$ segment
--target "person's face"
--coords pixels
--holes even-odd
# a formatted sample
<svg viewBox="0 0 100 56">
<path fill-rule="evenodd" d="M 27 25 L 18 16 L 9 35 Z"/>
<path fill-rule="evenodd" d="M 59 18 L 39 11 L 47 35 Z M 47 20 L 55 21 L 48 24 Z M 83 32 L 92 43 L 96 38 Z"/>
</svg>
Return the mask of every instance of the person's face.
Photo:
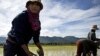
<svg viewBox="0 0 100 56">
<path fill-rule="evenodd" d="M 31 4 L 30 3 L 29 8 L 32 13 L 39 13 L 40 11 L 40 6 L 39 6 L 35 4 Z"/>
</svg>

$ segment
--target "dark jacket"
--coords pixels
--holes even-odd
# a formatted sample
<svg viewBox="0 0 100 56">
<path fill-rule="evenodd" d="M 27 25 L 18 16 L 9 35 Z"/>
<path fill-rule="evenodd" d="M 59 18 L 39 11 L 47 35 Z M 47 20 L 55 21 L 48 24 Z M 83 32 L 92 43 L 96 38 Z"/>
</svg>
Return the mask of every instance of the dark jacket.
<svg viewBox="0 0 100 56">
<path fill-rule="evenodd" d="M 96 41 L 96 35 L 95 30 L 92 29 L 88 34 L 88 39 L 94 41 Z"/>
<path fill-rule="evenodd" d="M 35 43 L 38 42 L 39 42 L 40 29 L 36 31 L 33 31 L 30 23 L 29 22 L 28 14 L 27 11 L 22 11 L 24 12 L 20 13 L 17 17 L 16 16 L 12 22 L 12 26 L 11 30 L 8 34 L 8 38 L 9 37 L 18 44 L 20 45 L 24 44 L 28 44 L 32 37 L 33 37 Z M 40 22 L 40 21 L 39 20 L 39 22 Z"/>
</svg>

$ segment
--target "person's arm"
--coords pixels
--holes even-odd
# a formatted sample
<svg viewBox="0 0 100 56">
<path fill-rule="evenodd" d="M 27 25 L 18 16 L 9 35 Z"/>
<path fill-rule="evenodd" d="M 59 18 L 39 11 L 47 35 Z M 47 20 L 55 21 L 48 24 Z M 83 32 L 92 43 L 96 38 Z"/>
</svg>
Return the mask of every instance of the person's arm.
<svg viewBox="0 0 100 56">
<path fill-rule="evenodd" d="M 37 52 L 39 55 L 40 56 L 44 56 L 44 52 L 42 47 L 40 43 L 41 42 L 35 42 L 35 44 L 38 48 Z"/>
<path fill-rule="evenodd" d="M 38 32 L 34 32 L 33 35 L 34 33 L 33 38 L 35 44 L 38 48 L 40 50 L 37 51 L 39 55 L 44 56 L 44 52 L 41 44 L 40 43 L 39 37 L 40 33 L 40 31 L 36 31 Z"/>
<path fill-rule="evenodd" d="M 25 44 L 21 45 L 21 46 L 26 53 L 28 54 L 30 52 L 27 45 Z"/>
<path fill-rule="evenodd" d="M 42 47 L 40 43 L 36 43 L 36 46 L 40 49 L 37 51 L 39 55 L 43 55 L 44 56 L 44 52 Z"/>
<path fill-rule="evenodd" d="M 87 38 L 89 40 L 91 40 L 91 35 L 89 31 Z"/>
<path fill-rule="evenodd" d="M 27 45 L 25 44 L 21 45 L 21 46 L 25 52 L 28 56 L 32 56 L 35 55 L 35 56 L 37 55 L 29 51 L 29 49 Z"/>
<path fill-rule="evenodd" d="M 95 32 L 91 34 L 93 35 L 91 37 L 93 38 L 93 42 L 94 41 L 98 40 L 96 38 L 96 33 Z"/>
</svg>

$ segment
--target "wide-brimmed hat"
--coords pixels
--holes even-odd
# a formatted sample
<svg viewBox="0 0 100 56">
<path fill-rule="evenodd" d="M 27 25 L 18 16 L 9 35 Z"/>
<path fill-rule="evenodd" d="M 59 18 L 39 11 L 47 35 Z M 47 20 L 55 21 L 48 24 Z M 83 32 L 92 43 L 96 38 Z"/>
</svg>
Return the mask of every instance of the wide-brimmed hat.
<svg viewBox="0 0 100 56">
<path fill-rule="evenodd" d="M 98 30 L 99 29 L 97 25 L 93 25 L 92 28 Z"/>
<path fill-rule="evenodd" d="M 27 9 L 30 4 L 35 4 L 39 6 L 40 6 L 41 11 L 43 8 L 43 4 L 39 1 L 32 1 L 30 0 L 26 2 L 26 7 Z"/>
</svg>

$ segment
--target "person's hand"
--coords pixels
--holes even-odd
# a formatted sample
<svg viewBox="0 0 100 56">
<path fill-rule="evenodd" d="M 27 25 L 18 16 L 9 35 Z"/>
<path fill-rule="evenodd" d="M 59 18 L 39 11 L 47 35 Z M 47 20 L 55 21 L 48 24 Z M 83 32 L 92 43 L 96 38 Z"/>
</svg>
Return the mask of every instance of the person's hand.
<svg viewBox="0 0 100 56">
<path fill-rule="evenodd" d="M 37 55 L 29 51 L 27 53 L 28 56 L 34 56 L 32 55 L 36 56 L 37 56 Z"/>
<path fill-rule="evenodd" d="M 44 56 L 44 51 L 42 50 L 37 50 L 38 55 L 40 56 Z"/>
<path fill-rule="evenodd" d="M 25 52 L 26 52 L 27 56 L 34 56 L 32 55 L 36 56 L 38 56 L 30 51 L 29 50 L 28 46 L 25 44 L 24 44 L 22 45 L 21 46 Z"/>
</svg>

